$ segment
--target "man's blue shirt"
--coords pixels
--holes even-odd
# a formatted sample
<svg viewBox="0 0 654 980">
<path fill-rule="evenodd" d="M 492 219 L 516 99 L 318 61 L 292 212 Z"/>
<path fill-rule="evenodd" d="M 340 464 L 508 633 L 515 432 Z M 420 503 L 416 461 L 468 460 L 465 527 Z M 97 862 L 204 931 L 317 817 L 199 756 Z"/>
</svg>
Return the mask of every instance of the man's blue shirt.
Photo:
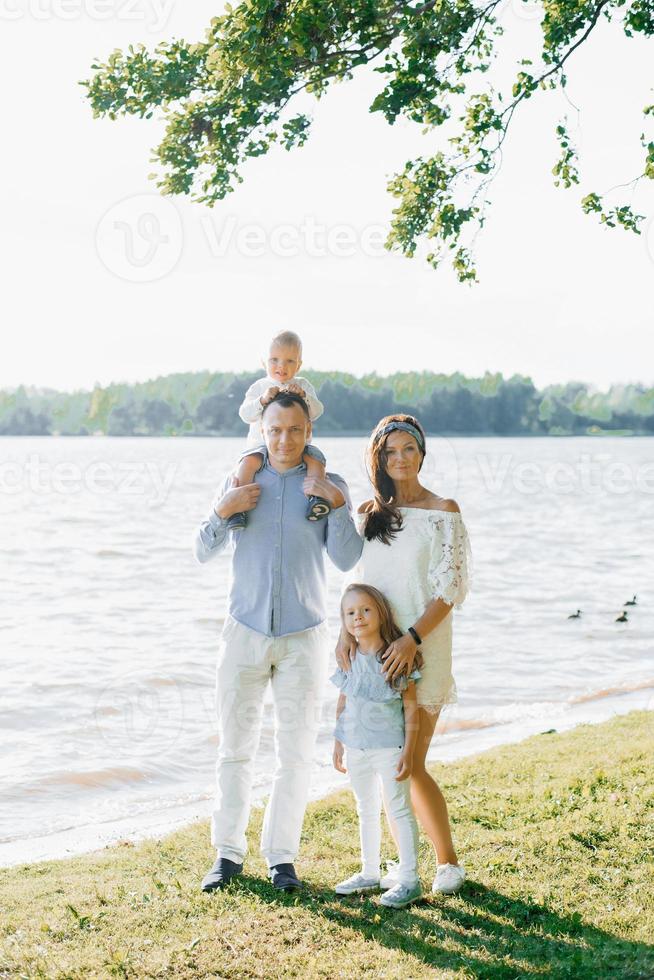
<svg viewBox="0 0 654 980">
<path fill-rule="evenodd" d="M 304 463 L 280 473 L 272 468 L 265 454 L 263 468 L 255 475 L 255 481 L 261 488 L 257 506 L 249 512 L 246 529 L 227 532 L 226 522 L 213 511 L 195 534 L 194 549 L 196 559 L 203 563 L 225 550 L 230 538 L 233 553 L 232 557 L 228 612 L 234 619 L 257 632 L 270 636 L 281 636 L 311 628 L 324 621 L 327 614 L 327 596 L 324 554 L 343 572 L 352 568 L 360 557 L 363 545 L 352 518 L 350 496 L 345 482 L 338 474 L 328 473 L 328 477 L 343 493 L 346 503 L 330 512 L 323 520 L 314 522 L 306 519 L 307 498 L 302 488 L 307 469 Z M 218 498 L 228 489 L 231 476 L 227 476 L 218 492 Z"/>
</svg>

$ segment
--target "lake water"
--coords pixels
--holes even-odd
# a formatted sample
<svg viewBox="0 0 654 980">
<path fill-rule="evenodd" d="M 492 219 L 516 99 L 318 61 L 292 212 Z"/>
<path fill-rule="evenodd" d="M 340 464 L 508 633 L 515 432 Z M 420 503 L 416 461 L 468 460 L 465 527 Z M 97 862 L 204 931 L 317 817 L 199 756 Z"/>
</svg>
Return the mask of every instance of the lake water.
<svg viewBox="0 0 654 980">
<path fill-rule="evenodd" d="M 228 556 L 199 566 L 192 555 L 192 534 L 207 514 L 217 483 L 241 450 L 241 439 L 0 438 L 0 648 L 2 660 L 0 863 L 15 863 L 37 853 L 29 842 L 66 839 L 65 853 L 97 837 L 98 827 L 119 826 L 125 835 L 149 814 L 162 826 L 185 806 L 206 814 L 213 791 L 216 738 L 213 705 L 215 658 L 226 602 Z M 625 692 L 641 691 L 639 705 L 654 708 L 654 439 L 574 438 L 570 439 L 430 439 L 423 481 L 442 495 L 456 497 L 469 530 L 474 557 L 474 586 L 463 608 L 455 613 L 454 668 L 460 702 L 442 714 L 434 756 L 454 742 L 471 752 L 487 743 L 487 733 L 510 727 L 514 734 L 550 728 L 551 719 L 591 703 L 606 714 Z M 365 439 L 319 439 L 332 468 L 348 480 L 355 505 L 369 495 L 362 461 Z M 316 759 L 315 786 L 333 784 L 330 737 L 336 692 L 328 686 Z M 265 790 L 273 763 L 269 705 L 257 767 L 257 786 Z M 341 574 L 329 568 L 330 622 L 335 635 Z M 632 594 L 639 596 L 625 624 L 614 621 Z M 579 607 L 582 617 L 567 619 Z"/>
</svg>

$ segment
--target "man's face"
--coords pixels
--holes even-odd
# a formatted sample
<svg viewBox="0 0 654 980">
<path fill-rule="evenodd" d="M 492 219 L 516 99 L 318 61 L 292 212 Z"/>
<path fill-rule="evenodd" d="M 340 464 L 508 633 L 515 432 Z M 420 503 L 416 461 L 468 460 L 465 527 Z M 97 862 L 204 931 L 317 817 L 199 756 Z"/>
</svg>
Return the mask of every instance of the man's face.
<svg viewBox="0 0 654 980">
<path fill-rule="evenodd" d="M 273 344 L 270 349 L 266 364 L 265 365 L 269 377 L 274 380 L 280 385 L 290 383 L 299 370 L 301 365 L 301 361 L 299 352 L 295 347 L 283 346 Z"/>
<path fill-rule="evenodd" d="M 311 424 L 305 413 L 300 406 L 296 405 L 286 407 L 273 403 L 266 408 L 262 421 L 262 431 L 267 448 L 271 464 L 290 468 L 301 463 L 305 445 L 311 439 Z"/>
</svg>

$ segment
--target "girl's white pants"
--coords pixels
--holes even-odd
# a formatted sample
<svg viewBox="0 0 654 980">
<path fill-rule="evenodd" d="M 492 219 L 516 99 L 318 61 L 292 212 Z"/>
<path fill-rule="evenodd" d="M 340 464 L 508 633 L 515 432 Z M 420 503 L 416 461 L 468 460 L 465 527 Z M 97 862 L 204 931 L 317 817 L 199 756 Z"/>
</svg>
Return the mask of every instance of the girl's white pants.
<svg viewBox="0 0 654 980">
<path fill-rule="evenodd" d="M 381 805 L 382 797 L 388 822 L 399 852 L 399 869 L 396 880 L 410 887 L 417 882 L 418 830 L 410 799 L 410 777 L 398 783 L 396 779 L 398 761 L 402 750 L 398 748 L 362 749 L 345 747 L 345 764 L 355 796 L 359 818 L 362 865 L 362 872 L 367 877 L 376 878 L 380 876 L 381 826 Z"/>
</svg>

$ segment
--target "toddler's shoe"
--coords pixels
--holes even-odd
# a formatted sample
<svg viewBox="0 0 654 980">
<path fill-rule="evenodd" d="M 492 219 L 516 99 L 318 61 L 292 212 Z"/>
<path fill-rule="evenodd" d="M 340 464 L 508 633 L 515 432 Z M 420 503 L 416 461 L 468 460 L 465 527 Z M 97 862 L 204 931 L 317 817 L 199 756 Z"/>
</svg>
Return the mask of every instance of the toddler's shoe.
<svg viewBox="0 0 654 980">
<path fill-rule="evenodd" d="M 461 889 L 466 876 L 464 866 L 447 863 L 439 865 L 432 886 L 432 893 L 453 894 Z"/>
<path fill-rule="evenodd" d="M 246 512 L 237 512 L 229 517 L 226 524 L 227 530 L 235 531 L 236 530 L 240 530 L 246 527 L 247 521 L 247 516 Z"/>
<path fill-rule="evenodd" d="M 398 882 L 391 888 L 383 893 L 380 898 L 380 904 L 393 908 L 402 908 L 416 901 L 422 897 L 422 888 L 419 881 L 410 886 Z"/>
<path fill-rule="evenodd" d="M 335 893 L 339 895 L 348 895 L 356 893 L 370 891 L 378 889 L 380 884 L 378 877 L 369 877 L 360 872 L 358 872 L 335 886 Z"/>
<path fill-rule="evenodd" d="M 399 862 L 392 860 L 386 862 L 387 873 L 380 879 L 380 887 L 383 891 L 391 888 L 398 882 Z"/>
<path fill-rule="evenodd" d="M 328 501 L 323 498 L 312 495 L 308 499 L 306 518 L 311 521 L 318 521 L 327 516 L 331 510 L 331 506 Z"/>
</svg>

